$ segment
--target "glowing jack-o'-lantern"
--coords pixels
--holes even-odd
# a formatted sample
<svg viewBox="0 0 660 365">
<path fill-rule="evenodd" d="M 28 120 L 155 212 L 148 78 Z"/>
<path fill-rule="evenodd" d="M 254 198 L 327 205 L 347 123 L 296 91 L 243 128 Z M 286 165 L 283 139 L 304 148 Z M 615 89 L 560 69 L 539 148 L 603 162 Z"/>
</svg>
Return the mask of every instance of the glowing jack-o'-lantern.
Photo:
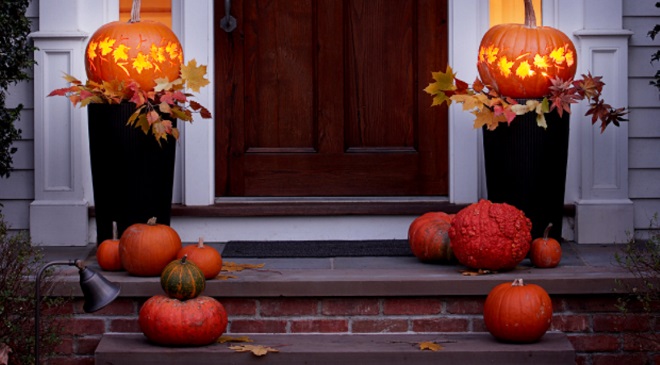
<svg viewBox="0 0 660 365">
<path fill-rule="evenodd" d="M 524 0 L 525 6 L 525 24 L 502 24 L 494 26 L 486 32 L 481 41 L 477 65 L 479 74 L 483 83 L 498 91 L 501 95 L 514 98 L 538 98 L 548 95 L 552 78 L 560 78 L 565 81 L 573 80 L 577 67 L 577 56 L 575 47 L 569 38 L 562 32 L 554 28 L 545 26 L 536 27 L 536 19 L 531 0 Z"/>
<path fill-rule="evenodd" d="M 166 78 L 170 81 L 179 78 L 180 68 L 183 61 L 183 53 L 180 42 L 170 28 L 159 22 L 147 20 L 140 21 L 139 11 L 140 7 L 140 0 L 134 0 L 131 15 L 131 20 L 127 22 L 116 21 L 108 23 L 100 27 L 91 37 L 86 49 L 85 58 L 86 71 L 89 80 L 99 83 L 103 81 L 122 81 L 135 80 L 143 90 L 150 91 L 155 87 L 157 78 Z"/>
</svg>

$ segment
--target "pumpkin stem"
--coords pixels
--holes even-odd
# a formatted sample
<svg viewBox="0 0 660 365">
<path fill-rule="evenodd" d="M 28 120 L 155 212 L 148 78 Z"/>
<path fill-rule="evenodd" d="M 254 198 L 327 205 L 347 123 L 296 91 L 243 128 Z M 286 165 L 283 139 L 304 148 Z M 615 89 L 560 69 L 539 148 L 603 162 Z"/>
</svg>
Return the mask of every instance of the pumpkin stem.
<svg viewBox="0 0 660 365">
<path fill-rule="evenodd" d="M 117 240 L 118 238 L 118 232 L 117 223 L 118 222 L 114 221 L 112 223 L 112 240 Z"/>
<path fill-rule="evenodd" d="M 185 264 L 187 259 L 187 254 L 183 254 L 185 255 L 181 258 L 181 264 Z"/>
<path fill-rule="evenodd" d="M 204 241 L 203 237 L 199 237 L 198 244 L 198 248 L 204 248 L 204 245 L 203 241 Z"/>
<path fill-rule="evenodd" d="M 525 26 L 531 28 L 536 28 L 536 17 L 532 2 L 532 0 L 524 0 L 525 14 Z"/>
<path fill-rule="evenodd" d="M 548 241 L 549 234 L 551 229 L 553 225 L 552 222 L 550 222 L 544 231 L 543 239 L 545 243 L 546 242 Z"/>
<path fill-rule="evenodd" d="M 513 281 L 512 286 L 524 286 L 524 283 L 522 278 L 518 278 Z"/>
<path fill-rule="evenodd" d="M 157 224 L 157 217 L 153 217 L 151 218 L 147 221 L 148 226 L 149 225 L 152 226 Z"/>
<path fill-rule="evenodd" d="M 140 14 L 141 0 L 133 0 L 131 12 L 131 17 L 129 23 L 141 22 L 140 21 Z"/>
</svg>

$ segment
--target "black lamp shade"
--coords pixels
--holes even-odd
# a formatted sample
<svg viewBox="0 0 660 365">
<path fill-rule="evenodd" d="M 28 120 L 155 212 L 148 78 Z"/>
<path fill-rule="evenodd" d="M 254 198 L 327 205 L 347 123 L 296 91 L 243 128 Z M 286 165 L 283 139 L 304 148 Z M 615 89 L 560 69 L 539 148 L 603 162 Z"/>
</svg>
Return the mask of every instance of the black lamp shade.
<svg viewBox="0 0 660 365">
<path fill-rule="evenodd" d="M 90 268 L 85 267 L 80 270 L 80 284 L 84 297 L 84 301 L 83 310 L 88 313 L 98 311 L 113 301 L 119 294 L 120 290 L 120 286 L 107 280 L 104 276 L 100 275 Z"/>
</svg>

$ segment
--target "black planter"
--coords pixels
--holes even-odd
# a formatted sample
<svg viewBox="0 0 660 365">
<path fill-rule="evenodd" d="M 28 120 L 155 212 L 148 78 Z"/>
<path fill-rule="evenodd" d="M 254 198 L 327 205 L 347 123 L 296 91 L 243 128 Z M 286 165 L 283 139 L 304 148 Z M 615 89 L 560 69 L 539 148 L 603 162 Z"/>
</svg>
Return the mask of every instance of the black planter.
<svg viewBox="0 0 660 365">
<path fill-rule="evenodd" d="M 483 128 L 483 138 L 488 199 L 494 202 L 511 204 L 522 210 L 532 222 L 532 238 L 541 237 L 549 222 L 553 222 L 553 227 L 549 235 L 561 242 L 561 238 L 569 136 L 569 113 L 564 113 L 561 119 L 556 111 L 544 115 L 548 126 L 546 130 L 536 124 L 536 113 L 532 112 L 516 117 L 509 126 L 502 122 L 493 132 Z M 527 100 L 518 100 L 523 105 Z"/>
<path fill-rule="evenodd" d="M 157 217 L 157 223 L 170 224 L 176 139 L 170 136 L 159 144 L 151 133 L 145 134 L 142 129 L 125 125 L 136 106 L 131 103 L 123 103 L 118 105 L 102 104 L 88 104 L 90 156 L 97 231 L 97 244 L 112 237 L 112 222 L 117 221 L 119 235 L 130 225 L 136 223 L 146 223 L 149 218 Z"/>
</svg>

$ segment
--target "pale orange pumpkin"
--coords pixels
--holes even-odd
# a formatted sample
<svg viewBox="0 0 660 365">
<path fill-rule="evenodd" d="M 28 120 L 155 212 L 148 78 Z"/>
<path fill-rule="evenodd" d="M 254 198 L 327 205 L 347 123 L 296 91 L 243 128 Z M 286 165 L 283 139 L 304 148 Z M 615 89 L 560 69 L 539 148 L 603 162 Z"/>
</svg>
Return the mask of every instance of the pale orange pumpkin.
<svg viewBox="0 0 660 365">
<path fill-rule="evenodd" d="M 549 88 L 552 84 L 551 80 L 556 77 L 566 81 L 572 80 L 577 70 L 577 54 L 574 44 L 564 33 L 554 28 L 546 26 L 536 26 L 536 19 L 531 0 L 524 0 L 525 6 L 525 24 L 500 24 L 489 29 L 483 37 L 480 45 L 477 66 L 480 77 L 484 84 L 497 91 L 503 96 L 515 98 L 540 98 L 549 94 Z"/>
<path fill-rule="evenodd" d="M 116 21 L 108 23 L 102 26 L 91 36 L 86 49 L 85 65 L 88 79 L 97 83 L 117 81 L 129 82 L 135 80 L 144 91 L 152 91 L 156 84 L 155 80 L 161 78 L 167 78 L 170 82 L 180 77 L 180 67 L 183 61 L 183 52 L 180 42 L 172 30 L 163 23 L 147 20 L 140 20 L 140 0 L 134 0 L 131 15 L 131 20 L 127 22 Z"/>
<path fill-rule="evenodd" d="M 104 240 L 97 248 L 96 255 L 97 261 L 102 270 L 109 271 L 118 271 L 123 269 L 123 268 L 119 254 L 119 243 L 117 226 L 117 222 L 112 222 L 113 229 L 112 232 L 112 238 Z"/>
<path fill-rule="evenodd" d="M 201 236 L 197 244 L 187 245 L 178 251 L 177 258 L 182 258 L 187 255 L 187 259 L 197 265 L 201 269 L 204 274 L 205 279 L 213 279 L 218 275 L 222 268 L 222 258 L 220 253 L 214 248 L 210 246 L 204 245 L 203 239 Z"/>
<path fill-rule="evenodd" d="M 142 223 L 137 223 L 130 226 L 125 230 L 120 239 L 119 250 L 122 265 L 129 274 L 139 276 L 160 276 L 162 271 L 169 263 L 175 259 L 178 252 L 182 246 L 181 240 L 177 232 L 172 228 L 166 225 L 158 224 L 154 216 L 146 224 Z"/>
</svg>

